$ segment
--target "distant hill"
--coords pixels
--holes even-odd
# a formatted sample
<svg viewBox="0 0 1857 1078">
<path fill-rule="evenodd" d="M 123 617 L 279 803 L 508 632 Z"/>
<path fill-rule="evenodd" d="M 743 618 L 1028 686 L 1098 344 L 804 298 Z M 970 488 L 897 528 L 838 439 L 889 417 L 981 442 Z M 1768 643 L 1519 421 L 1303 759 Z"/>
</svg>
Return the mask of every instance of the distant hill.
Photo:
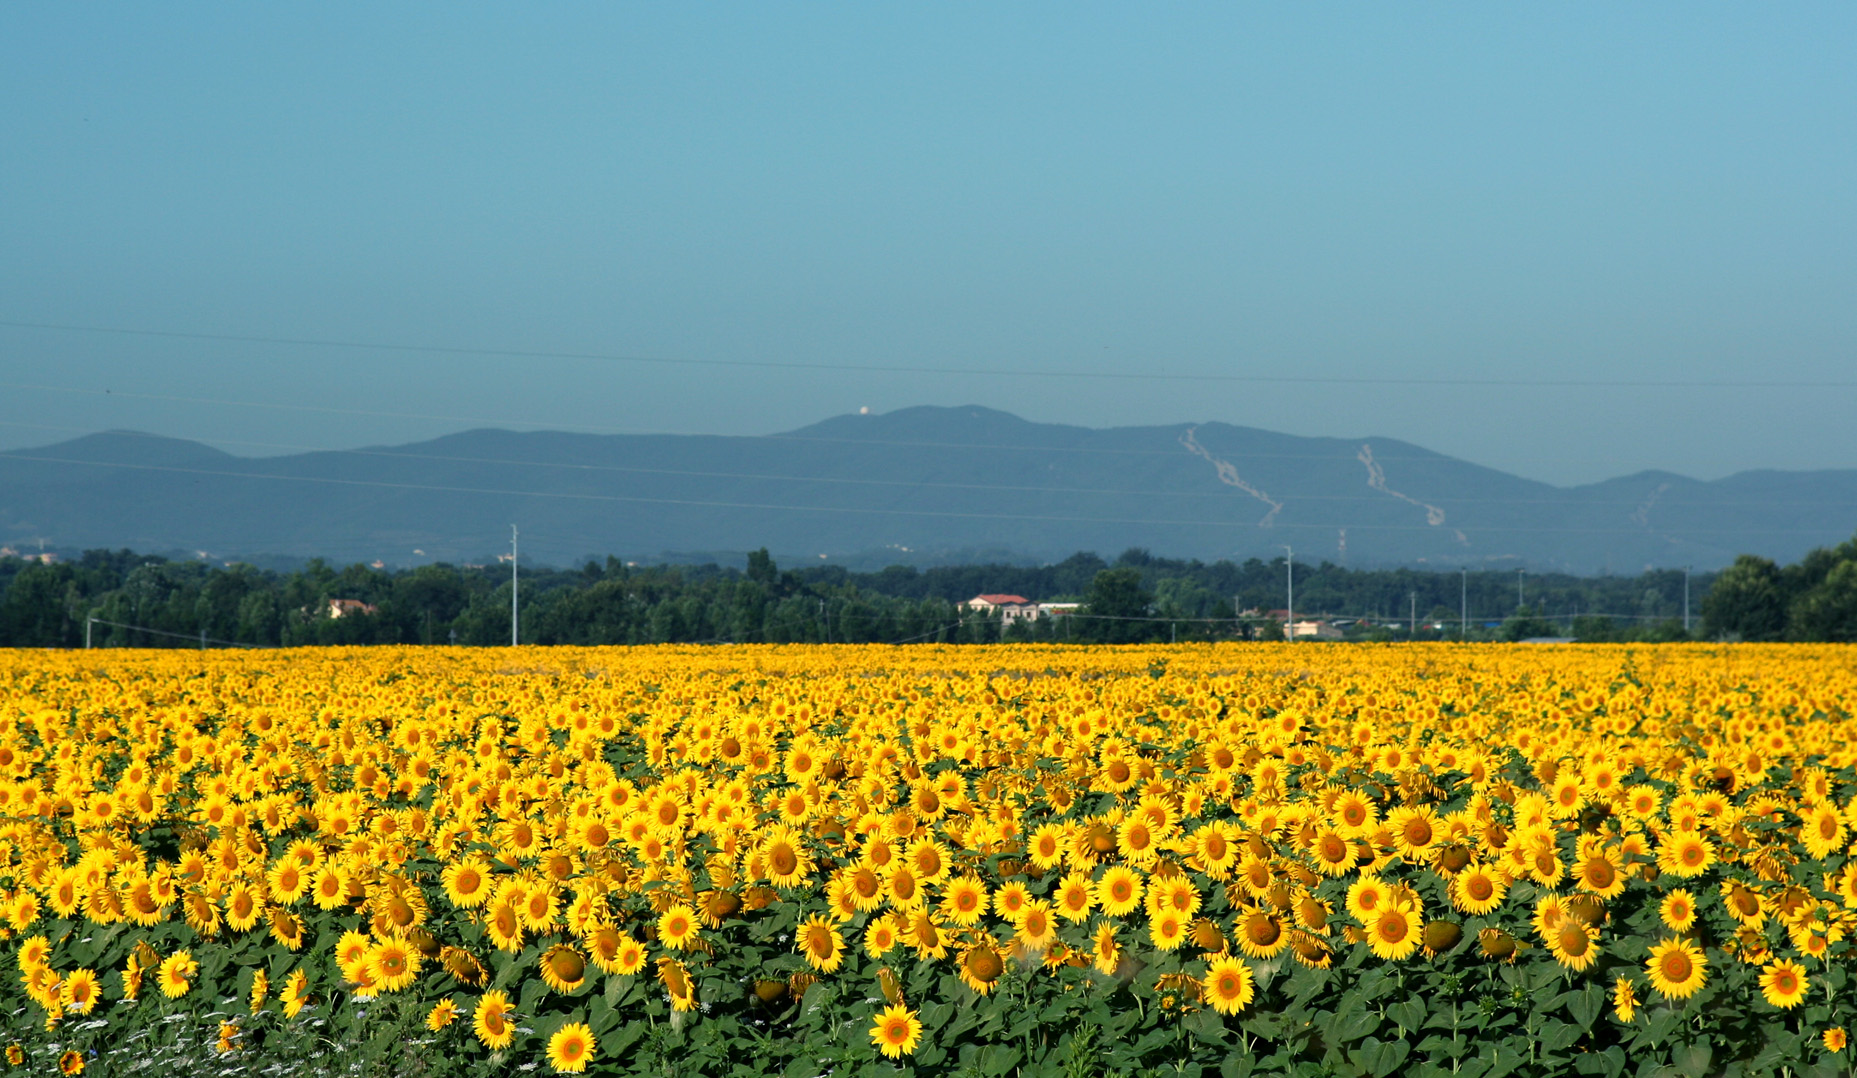
<svg viewBox="0 0 1857 1078">
<path fill-rule="evenodd" d="M 1746 551 L 1787 562 L 1857 532 L 1857 470 L 1745 473 L 1709 483 L 1653 471 L 1576 488 L 1560 488 L 1464 462 L 1398 440 L 1306 438 L 1217 423 L 1101 429 L 1029 422 L 1003 412 L 972 406 L 911 408 L 882 415 L 845 415 L 775 437 L 625 436 L 476 430 L 409 445 L 256 459 L 236 457 L 196 443 L 131 432 L 106 432 L 39 449 L 0 453 L 0 545 L 202 551 L 215 558 L 314 555 L 337 561 L 479 560 L 507 547 L 509 523 L 521 526 L 524 558 L 557 564 L 606 552 L 641 560 L 699 551 L 723 556 L 765 546 L 783 559 L 932 562 L 961 550 L 1040 561 L 1091 549 L 1111 556 L 1133 545 L 1178 558 L 1271 558 L 1292 545 L 1298 559 L 1359 565 L 1518 566 L 1586 573 L 1635 573 L 1649 567 L 1719 568 Z"/>
</svg>

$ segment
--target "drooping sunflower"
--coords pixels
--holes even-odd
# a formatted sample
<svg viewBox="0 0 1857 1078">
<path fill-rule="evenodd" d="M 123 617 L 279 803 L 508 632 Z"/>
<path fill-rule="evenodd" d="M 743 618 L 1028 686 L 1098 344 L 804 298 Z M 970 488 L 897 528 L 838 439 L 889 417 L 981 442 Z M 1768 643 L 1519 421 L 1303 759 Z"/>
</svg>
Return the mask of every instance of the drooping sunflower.
<svg viewBox="0 0 1857 1078">
<path fill-rule="evenodd" d="M 916 1013 L 900 1005 L 891 1005 L 879 1014 L 870 1031 L 873 1044 L 888 1058 L 898 1058 L 913 1053 L 921 1037 L 922 1025 Z"/>
<path fill-rule="evenodd" d="M 1234 956 L 1228 956 L 1211 961 L 1203 982 L 1203 997 L 1218 1013 L 1228 1015 L 1238 1013 L 1254 1000 L 1254 978 L 1248 963 Z"/>
<path fill-rule="evenodd" d="M 1801 1004 L 1810 985 L 1804 965 L 1788 960 L 1769 964 L 1763 970 L 1760 980 L 1763 995 L 1769 1003 L 1778 1008 L 1789 1009 Z"/>
<path fill-rule="evenodd" d="M 658 960 L 658 977 L 665 990 L 674 1010 L 687 1012 L 694 1009 L 696 1005 L 693 983 L 690 979 L 687 969 L 677 960 L 667 957 L 663 957 Z"/>
<path fill-rule="evenodd" d="M 1289 933 L 1283 923 L 1273 912 L 1260 908 L 1253 907 L 1240 910 L 1235 931 L 1236 943 L 1246 955 L 1261 959 L 1271 958 L 1281 953 L 1290 943 Z"/>
<path fill-rule="evenodd" d="M 575 1022 L 564 1025 L 551 1035 L 547 1047 L 547 1059 L 558 1073 L 582 1073 L 597 1051 L 597 1042 L 589 1026 L 585 1023 Z"/>
<path fill-rule="evenodd" d="M 1686 999 L 1700 989 L 1706 981 L 1707 960 L 1702 950 L 1690 940 L 1668 938 L 1652 947 L 1646 968 L 1652 987 L 1667 999 Z"/>
<path fill-rule="evenodd" d="M 556 944 L 540 955 L 539 966 L 543 979 L 553 991 L 562 994 L 571 994 L 586 984 L 586 958 L 575 948 L 566 944 Z"/>
<path fill-rule="evenodd" d="M 832 919 L 823 915 L 813 915 L 799 925 L 795 933 L 796 948 L 802 953 L 813 968 L 823 972 L 835 972 L 843 962 L 844 941 Z"/>
<path fill-rule="evenodd" d="M 482 994 L 473 1008 L 473 1032 L 484 1046 L 493 1050 L 505 1048 L 513 1041 L 516 1029 L 512 1016 L 513 1006 L 506 993 L 498 988 Z"/>
<path fill-rule="evenodd" d="M 983 995 L 991 994 L 1004 970 L 1003 959 L 994 943 L 989 939 L 977 942 L 964 949 L 960 958 L 957 971 L 961 981 L 976 992 Z"/>
</svg>

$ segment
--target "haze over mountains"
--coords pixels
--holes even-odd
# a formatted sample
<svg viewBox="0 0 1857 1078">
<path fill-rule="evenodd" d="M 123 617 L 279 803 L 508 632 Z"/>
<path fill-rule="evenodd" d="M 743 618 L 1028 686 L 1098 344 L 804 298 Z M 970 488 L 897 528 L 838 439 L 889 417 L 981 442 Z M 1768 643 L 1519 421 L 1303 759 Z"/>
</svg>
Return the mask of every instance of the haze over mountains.
<svg viewBox="0 0 1857 1078">
<path fill-rule="evenodd" d="M 1788 561 L 1857 531 L 1857 471 L 1748 472 L 1709 482 L 1654 471 L 1568 489 L 1528 480 L 1386 438 L 1308 438 L 1216 423 L 1098 429 L 1029 422 L 1003 412 L 974 407 L 913 407 L 882 415 L 845 415 L 778 436 L 599 435 L 475 430 L 410 445 L 254 459 L 234 456 L 198 443 L 132 432 L 105 432 L 38 449 L 0 453 L 0 545 L 202 552 L 213 559 L 319 556 L 335 562 L 477 561 L 507 548 L 510 523 L 521 526 L 523 559 L 556 564 L 609 553 L 636 560 L 706 554 L 722 557 L 765 546 L 784 559 L 927 563 L 952 557 L 1046 560 L 1089 549 L 1111 556 L 1130 546 L 1203 560 L 1282 556 L 1360 566 L 1513 567 L 1586 573 L 1635 573 L 1649 567 L 1720 568 L 1742 552 Z"/>
</svg>

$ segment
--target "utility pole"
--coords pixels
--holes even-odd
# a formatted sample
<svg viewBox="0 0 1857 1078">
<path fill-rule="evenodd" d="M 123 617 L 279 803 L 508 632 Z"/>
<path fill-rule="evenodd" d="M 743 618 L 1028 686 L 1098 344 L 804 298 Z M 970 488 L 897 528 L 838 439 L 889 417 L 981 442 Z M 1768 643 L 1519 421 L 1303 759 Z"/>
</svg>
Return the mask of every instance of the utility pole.
<svg viewBox="0 0 1857 1078">
<path fill-rule="evenodd" d="M 516 525 L 512 524 L 512 552 L 511 556 L 512 572 L 511 638 L 511 647 L 517 646 L 519 641 L 518 600 L 519 587 L 518 566 L 518 530 Z"/>
<path fill-rule="evenodd" d="M 1685 634 L 1689 633 L 1691 624 L 1690 615 L 1690 581 L 1692 566 L 1685 566 L 1684 586 L 1683 623 Z"/>
<path fill-rule="evenodd" d="M 1525 569 L 1518 568 L 1518 616 L 1521 609 L 1524 605 L 1524 597 L 1523 584 L 1525 576 Z"/>
<path fill-rule="evenodd" d="M 88 616 L 85 625 L 85 647 L 88 651 L 92 646 L 92 627 L 97 619 L 93 616 Z"/>
<path fill-rule="evenodd" d="M 1409 639 L 1417 640 L 1416 607 L 1416 590 L 1409 593 L 1410 608 L 1409 627 Z"/>
<path fill-rule="evenodd" d="M 1288 589 L 1285 630 L 1286 641 L 1293 642 L 1294 638 L 1294 626 L 1293 549 L 1288 545 L 1282 545 L 1286 552 L 1286 577 Z"/>
<path fill-rule="evenodd" d="M 1467 641 L 1468 637 L 1467 592 L 1467 566 L 1460 569 L 1462 576 L 1460 583 L 1460 617 L 1461 621 L 1460 640 Z"/>
</svg>

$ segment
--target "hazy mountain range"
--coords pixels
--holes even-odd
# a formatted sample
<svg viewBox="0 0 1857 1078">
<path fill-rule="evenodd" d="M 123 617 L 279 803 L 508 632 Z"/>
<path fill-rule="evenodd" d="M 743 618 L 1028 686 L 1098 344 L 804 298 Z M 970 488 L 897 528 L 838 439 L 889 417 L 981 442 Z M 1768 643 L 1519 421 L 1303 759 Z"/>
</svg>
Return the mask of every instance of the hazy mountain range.
<svg viewBox="0 0 1857 1078">
<path fill-rule="evenodd" d="M 927 563 L 958 555 L 1043 561 L 1090 549 L 1111 557 L 1129 547 L 1200 559 L 1294 556 L 1360 566 L 1502 564 L 1588 573 L 1635 573 L 1649 566 L 1717 568 L 1746 551 L 1786 561 L 1857 532 L 1857 470 L 1743 473 L 1709 483 L 1654 471 L 1568 489 L 1525 479 L 1385 438 L 1308 438 L 1216 423 L 1103 429 L 1037 423 L 972 405 L 841 416 L 786 434 L 770 436 L 597 435 L 476 430 L 403 446 L 246 459 L 193 442 L 131 432 L 107 432 L 37 449 L 0 453 L 0 545 L 200 552 L 205 557 L 320 556 L 333 561 L 475 561 L 507 549 L 510 523 L 521 526 L 523 559 L 558 564 L 608 552 L 636 560 L 701 553 L 725 556 L 765 546 L 784 559 Z"/>
</svg>

